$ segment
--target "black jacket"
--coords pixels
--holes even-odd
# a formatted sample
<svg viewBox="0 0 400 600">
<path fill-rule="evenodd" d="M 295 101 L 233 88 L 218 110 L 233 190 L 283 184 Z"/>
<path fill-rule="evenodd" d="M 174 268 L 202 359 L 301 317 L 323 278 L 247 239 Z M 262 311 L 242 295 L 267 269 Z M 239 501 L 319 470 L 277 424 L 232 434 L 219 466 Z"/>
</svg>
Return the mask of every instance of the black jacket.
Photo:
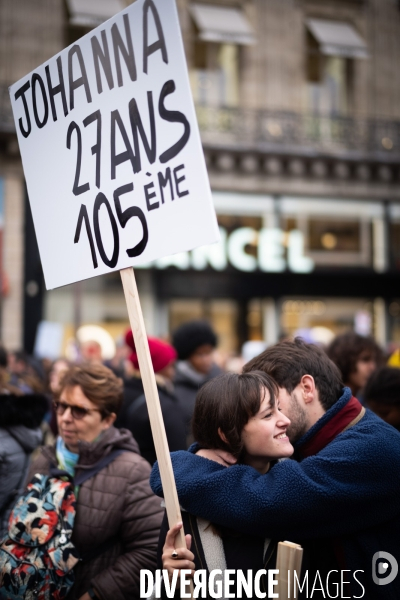
<svg viewBox="0 0 400 600">
<path fill-rule="evenodd" d="M 191 421 L 193 414 L 196 397 L 199 390 L 203 384 L 223 372 L 217 365 L 213 365 L 213 366 L 209 373 L 202 378 L 200 377 L 191 376 L 191 372 L 181 368 L 182 363 L 178 362 L 176 366 L 176 375 L 174 381 L 174 392 L 182 411 L 185 423 L 187 440 L 185 440 L 188 448 L 194 440 L 191 435 Z"/>
<path fill-rule="evenodd" d="M 42 441 L 42 431 L 39 427 L 49 407 L 46 398 L 41 395 L 30 394 L 18 397 L 12 394 L 0 394 L 0 540 L 6 532 L 8 517 L 13 504 L 22 490 L 28 468 L 29 456 Z"/>
<path fill-rule="evenodd" d="M 145 397 L 143 390 L 143 385 L 141 380 L 137 378 L 132 378 L 125 382 L 124 397 L 123 407 L 116 423 L 117 427 L 123 427 L 130 430 L 132 434 L 139 446 L 141 454 L 152 466 L 156 460 L 156 456 Z M 185 423 L 182 412 L 174 395 L 161 385 L 157 383 L 158 390 L 167 439 L 170 451 L 181 450 L 186 449 Z"/>
<path fill-rule="evenodd" d="M 142 381 L 140 377 L 133 376 L 129 378 L 124 379 L 124 384 L 123 403 L 116 420 L 114 425 L 118 428 L 127 428 L 126 424 L 127 416 L 129 412 L 132 402 L 138 397 L 143 395 L 144 391 L 143 385 Z"/>
</svg>

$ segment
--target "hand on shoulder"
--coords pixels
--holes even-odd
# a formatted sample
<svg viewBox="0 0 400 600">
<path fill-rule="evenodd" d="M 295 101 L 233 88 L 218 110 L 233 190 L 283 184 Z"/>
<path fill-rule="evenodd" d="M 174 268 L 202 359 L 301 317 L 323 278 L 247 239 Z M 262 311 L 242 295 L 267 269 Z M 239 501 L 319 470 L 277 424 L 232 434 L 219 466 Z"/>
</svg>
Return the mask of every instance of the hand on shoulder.
<svg viewBox="0 0 400 600">
<path fill-rule="evenodd" d="M 237 459 L 233 455 L 226 451 L 220 450 L 205 449 L 201 449 L 195 453 L 199 456 L 211 460 L 220 464 L 227 467 L 237 464 Z"/>
</svg>

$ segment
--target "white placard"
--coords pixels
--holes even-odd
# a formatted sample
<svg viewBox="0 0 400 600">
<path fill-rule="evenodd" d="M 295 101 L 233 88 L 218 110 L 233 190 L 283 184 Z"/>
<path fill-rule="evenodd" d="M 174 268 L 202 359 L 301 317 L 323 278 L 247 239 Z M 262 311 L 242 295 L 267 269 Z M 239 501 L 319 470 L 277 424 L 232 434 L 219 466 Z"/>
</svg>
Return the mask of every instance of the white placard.
<svg viewBox="0 0 400 600">
<path fill-rule="evenodd" d="M 16 127 L 47 290 L 218 241 L 219 235 L 190 88 L 177 12 L 174 0 L 137 0 L 134 4 L 82 38 L 12 86 L 10 93 Z"/>
</svg>

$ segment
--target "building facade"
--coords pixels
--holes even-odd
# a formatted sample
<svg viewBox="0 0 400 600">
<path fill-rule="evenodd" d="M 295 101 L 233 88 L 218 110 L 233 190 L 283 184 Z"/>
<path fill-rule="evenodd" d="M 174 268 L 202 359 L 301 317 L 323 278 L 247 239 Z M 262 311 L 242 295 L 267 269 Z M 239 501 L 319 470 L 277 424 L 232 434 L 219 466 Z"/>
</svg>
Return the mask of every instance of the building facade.
<svg viewBox="0 0 400 600">
<path fill-rule="evenodd" d="M 215 205 L 221 230 L 220 244 L 167 258 L 136 271 L 148 332 L 163 336 L 182 321 L 195 317 L 208 317 L 219 332 L 224 350 L 235 351 L 248 339 L 264 339 L 270 343 L 284 335 L 299 332 L 323 340 L 352 326 L 362 333 L 373 333 L 381 344 L 400 341 L 400 75 L 397 66 L 400 55 L 400 8 L 395 0 L 177 0 L 192 88 Z M 123 7 L 122 0 L 100 3 L 89 0 L 4 0 L 0 5 L 0 94 L 0 172 L 3 207 L 2 339 L 7 346 L 32 348 L 39 320 L 63 322 L 68 336 L 79 323 L 99 323 L 116 336 L 128 323 L 118 272 L 45 293 L 7 94 L 8 86 Z"/>
</svg>

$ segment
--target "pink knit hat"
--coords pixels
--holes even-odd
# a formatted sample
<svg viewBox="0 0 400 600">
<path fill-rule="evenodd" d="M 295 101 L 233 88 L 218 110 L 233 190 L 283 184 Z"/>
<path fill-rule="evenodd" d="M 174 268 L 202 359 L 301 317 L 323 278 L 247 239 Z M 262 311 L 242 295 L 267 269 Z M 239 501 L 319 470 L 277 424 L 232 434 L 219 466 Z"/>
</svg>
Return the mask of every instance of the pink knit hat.
<svg viewBox="0 0 400 600">
<path fill-rule="evenodd" d="M 169 344 L 156 338 L 148 338 L 148 342 L 154 371 L 156 373 L 162 370 L 177 358 L 177 354 L 174 348 Z M 139 370 L 139 364 L 132 332 L 130 329 L 125 336 L 125 342 L 133 351 L 129 357 L 129 358 L 136 370 Z"/>
</svg>

